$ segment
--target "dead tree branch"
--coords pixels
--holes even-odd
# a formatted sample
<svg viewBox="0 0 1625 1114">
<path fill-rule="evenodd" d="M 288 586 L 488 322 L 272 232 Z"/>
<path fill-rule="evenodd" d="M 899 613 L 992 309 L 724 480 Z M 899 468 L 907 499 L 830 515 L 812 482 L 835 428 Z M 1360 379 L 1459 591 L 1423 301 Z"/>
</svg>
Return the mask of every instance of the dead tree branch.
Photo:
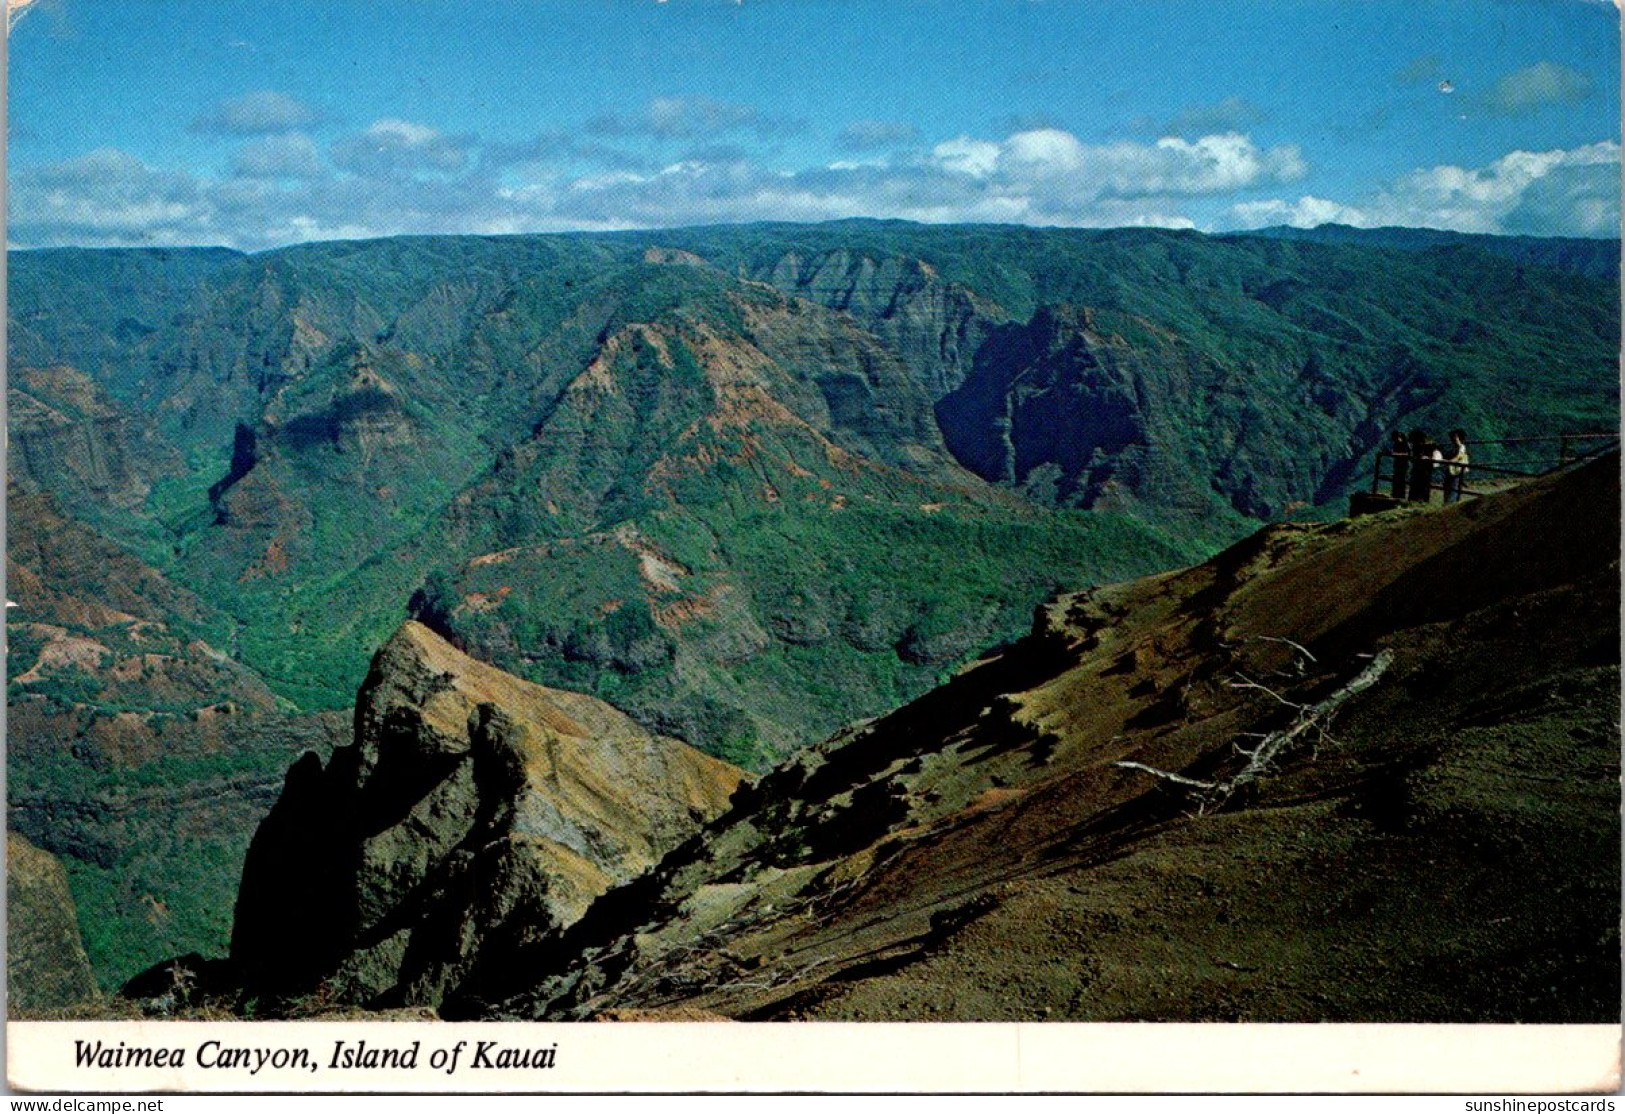
<svg viewBox="0 0 1625 1114">
<path fill-rule="evenodd" d="M 1285 706 L 1302 711 L 1306 706 L 1287 699 L 1267 686 L 1251 680 L 1242 675 L 1238 674 L 1237 679 L 1229 683 L 1229 687 L 1236 689 L 1244 689 L 1261 691 Z"/>
<path fill-rule="evenodd" d="M 1227 796 L 1272 770 L 1275 762 L 1295 743 L 1311 731 L 1323 733 L 1332 716 L 1350 699 L 1374 685 L 1392 662 L 1392 653 L 1384 650 L 1350 682 L 1313 706 L 1298 706 L 1302 709 L 1296 722 L 1289 727 L 1270 734 L 1252 752 L 1247 765 L 1234 777 L 1219 786 Z"/>
<path fill-rule="evenodd" d="M 1295 650 L 1311 663 L 1318 663 L 1314 655 L 1298 642 L 1280 637 L 1259 635 L 1250 637 L 1245 641 L 1261 641 L 1281 643 Z"/>
<path fill-rule="evenodd" d="M 1208 790 L 1219 788 L 1218 783 L 1191 778 L 1134 761 L 1118 761 L 1113 764 L 1118 767 L 1129 769 L 1136 769 L 1175 783 Z"/>
<path fill-rule="evenodd" d="M 1205 781 L 1132 761 L 1115 761 L 1117 767 L 1140 770 L 1160 778 L 1198 790 L 1199 814 L 1211 811 L 1223 805 L 1234 793 L 1273 771 L 1277 762 L 1297 743 L 1311 733 L 1323 736 L 1333 716 L 1350 699 L 1374 685 L 1392 663 L 1393 653 L 1384 649 L 1351 681 L 1314 705 L 1298 704 L 1263 686 L 1251 681 L 1232 682 L 1232 687 L 1261 690 L 1287 706 L 1297 709 L 1298 715 L 1290 726 L 1265 734 L 1256 747 L 1248 749 L 1232 743 L 1236 751 L 1247 758 L 1245 766 L 1232 777 L 1219 781 Z"/>
<path fill-rule="evenodd" d="M 1294 652 L 1289 669 L 1271 670 L 1269 675 L 1297 679 L 1304 678 L 1311 667 L 1319 664 L 1317 659 L 1305 646 L 1291 639 L 1277 636 L 1253 635 L 1242 639 L 1243 644 L 1266 642 L 1287 646 Z"/>
</svg>

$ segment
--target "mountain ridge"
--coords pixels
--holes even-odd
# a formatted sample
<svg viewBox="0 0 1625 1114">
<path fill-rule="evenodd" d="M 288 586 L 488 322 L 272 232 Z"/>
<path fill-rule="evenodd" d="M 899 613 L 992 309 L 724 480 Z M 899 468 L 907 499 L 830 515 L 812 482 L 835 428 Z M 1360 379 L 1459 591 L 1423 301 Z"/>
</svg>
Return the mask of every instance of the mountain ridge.
<svg viewBox="0 0 1625 1114">
<path fill-rule="evenodd" d="M 643 724 L 759 771 L 839 728 L 903 705 L 1027 627 L 1032 609 L 1060 591 L 1190 563 L 1275 518 L 1334 518 L 1394 427 L 1466 425 L 1474 438 L 1611 429 L 1617 425 L 1618 279 L 1545 265 L 1540 243 L 1501 253 L 1475 241 L 1399 247 L 1139 230 L 1061 230 L 853 222 L 502 238 L 430 237 L 307 245 L 261 253 L 162 251 L 13 253 L 11 344 L 16 582 L 25 606 L 11 610 L 14 789 L 26 835 L 63 859 L 87 921 L 86 950 L 110 983 L 167 951 L 217 949 L 224 936 L 219 896 L 291 753 L 332 750 L 371 655 L 410 616 L 529 681 L 592 693 Z M 196 607 L 193 618 L 143 627 L 89 555 Z M 221 847 L 205 849 L 185 816 L 192 787 L 216 811 Z M 161 779 L 176 787 L 161 803 L 148 790 Z M 1474 461 L 1508 461 L 1486 445 Z"/>
</svg>

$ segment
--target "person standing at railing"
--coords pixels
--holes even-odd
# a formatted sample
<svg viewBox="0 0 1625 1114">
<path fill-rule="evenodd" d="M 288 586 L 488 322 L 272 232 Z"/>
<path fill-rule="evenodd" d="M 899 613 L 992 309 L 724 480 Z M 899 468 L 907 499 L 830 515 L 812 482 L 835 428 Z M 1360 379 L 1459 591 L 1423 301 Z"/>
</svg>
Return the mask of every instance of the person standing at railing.
<svg viewBox="0 0 1625 1114">
<path fill-rule="evenodd" d="M 1409 458 L 1408 442 L 1403 432 L 1395 431 L 1392 436 L 1391 454 L 1393 461 L 1393 473 L 1391 487 L 1391 497 L 1397 500 L 1405 500 L 1408 494 Z"/>
<path fill-rule="evenodd" d="M 1470 461 L 1467 445 L 1467 436 L 1465 431 L 1460 429 L 1452 429 L 1449 434 L 1452 443 L 1450 455 L 1444 457 L 1443 482 L 1442 480 L 1443 500 L 1446 504 L 1460 501 L 1465 477 Z"/>
<path fill-rule="evenodd" d="M 1439 457 L 1437 446 L 1430 442 L 1425 431 L 1416 428 L 1409 436 L 1409 462 L 1410 472 L 1408 493 L 1410 501 L 1426 503 L 1430 500 L 1434 463 Z"/>
</svg>

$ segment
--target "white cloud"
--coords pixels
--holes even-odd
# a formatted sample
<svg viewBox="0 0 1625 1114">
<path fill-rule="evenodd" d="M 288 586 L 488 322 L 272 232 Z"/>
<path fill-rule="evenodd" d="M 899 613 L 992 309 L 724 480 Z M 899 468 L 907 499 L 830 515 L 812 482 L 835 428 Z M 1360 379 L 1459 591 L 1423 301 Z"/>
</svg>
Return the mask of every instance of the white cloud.
<svg viewBox="0 0 1625 1114">
<path fill-rule="evenodd" d="M 1235 132 L 1262 122 L 1267 116 L 1262 108 L 1243 97 L 1231 95 L 1215 103 L 1188 107 L 1163 125 L 1163 134 L 1183 136 Z"/>
<path fill-rule="evenodd" d="M 104 148 L 79 158 L 13 171 L 8 214 L 12 242 L 20 246 L 83 245 L 223 245 L 251 250 L 316 238 L 342 238 L 450 231 L 478 231 L 512 213 L 487 180 L 473 174 L 462 178 L 352 177 L 321 170 L 316 177 L 241 175 L 217 178 L 152 168 L 128 152 Z"/>
<path fill-rule="evenodd" d="M 759 220 L 815 221 L 851 217 L 901 218 L 927 222 L 985 222 L 1088 226 L 1146 225 L 1193 227 L 1181 199 L 1292 176 L 1302 165 L 1294 149 L 1262 151 L 1240 135 L 1094 147 L 1059 129 L 1032 129 L 995 141 L 963 137 L 940 144 L 930 153 L 788 170 L 764 167 L 740 151 L 719 147 L 691 152 L 661 168 L 568 168 L 539 145 L 527 161 L 489 160 L 472 137 L 450 137 L 427 125 L 389 117 L 333 145 L 329 167 L 303 132 L 258 139 L 238 150 L 229 178 L 160 173 L 121 153 L 103 155 L 94 175 L 85 167 L 58 168 L 62 184 L 49 195 L 46 170 L 16 174 L 12 232 L 18 244 L 123 243 L 148 235 L 169 242 L 220 243 L 252 249 L 317 235 L 383 235 L 402 232 L 537 231 L 646 227 Z"/>
<path fill-rule="evenodd" d="M 979 174 L 988 165 L 973 143 L 954 143 L 921 164 L 883 165 L 848 163 L 793 172 L 769 171 L 740 160 L 720 164 L 691 158 L 652 174 L 603 175 L 566 182 L 554 196 L 552 215 L 567 221 L 599 226 L 633 227 L 754 220 L 824 220 L 851 217 L 899 218 L 926 222 L 983 222 L 1103 226 L 1148 224 L 1192 228 L 1193 222 L 1161 199 L 1100 197 L 1056 198 L 1001 180 L 991 181 Z"/>
<path fill-rule="evenodd" d="M 13 172 L 8 201 L 8 222 L 19 242 L 28 229 L 49 229 L 48 243 L 138 244 L 145 243 L 170 244 L 197 242 L 188 238 L 213 229 L 209 205 L 192 176 L 151 168 L 135 156 L 116 148 L 102 148 L 78 157 Z"/>
<path fill-rule="evenodd" d="M 472 143 L 471 137 L 451 136 L 431 127 L 396 118 L 387 118 L 376 121 L 362 132 L 342 137 L 331 146 L 333 162 L 342 169 L 365 175 L 372 175 L 426 171 L 449 173 L 462 170 L 468 164 Z"/>
<path fill-rule="evenodd" d="M 999 144 L 964 137 L 936 146 L 932 155 L 943 169 L 997 181 L 1013 191 L 1030 191 L 1056 204 L 1077 204 L 1108 197 L 1126 198 L 1218 194 L 1261 185 L 1291 181 L 1303 176 L 1308 167 L 1295 145 L 1262 150 L 1249 137 L 1233 132 L 1204 136 L 1194 141 L 1169 136 L 1150 144 L 1127 142 L 1089 146 L 1065 130 L 1045 128 L 1015 133 Z"/>
<path fill-rule="evenodd" d="M 1252 228 L 1280 225 L 1309 228 L 1328 223 L 1364 225 L 1367 219 L 1363 212 L 1330 200 L 1305 194 L 1293 203 L 1277 199 L 1238 203 L 1232 208 L 1242 227 Z"/>
<path fill-rule="evenodd" d="M 753 106 L 699 96 L 664 96 L 651 99 L 642 110 L 629 116 L 613 112 L 600 113 L 587 124 L 588 131 L 600 135 L 623 136 L 645 136 L 664 140 L 681 139 L 704 139 L 742 130 L 749 130 L 763 135 L 778 134 L 799 130 L 800 123 L 764 115 Z"/>
<path fill-rule="evenodd" d="M 276 134 L 307 126 L 316 120 L 316 113 L 308 106 L 290 95 L 272 90 L 261 90 L 218 102 L 193 121 L 192 128 L 196 131 L 245 136 Z"/>
<path fill-rule="evenodd" d="M 871 151 L 912 143 L 918 135 L 912 125 L 900 122 L 872 119 L 852 121 L 843 128 L 837 138 L 837 143 L 844 151 Z"/>
<path fill-rule="evenodd" d="M 1035 176 L 1057 173 L 1070 174 L 1084 169 L 1091 158 L 1107 150 L 1103 148 L 1088 149 L 1070 133 L 1053 127 L 1015 133 L 997 148 L 999 161 L 1007 170 Z"/>
<path fill-rule="evenodd" d="M 220 244 L 255 249 L 304 239 L 437 232 L 511 232 L 650 227 L 759 220 L 822 220 L 852 217 L 1079 226 L 1250 227 L 1272 224 L 1418 225 L 1483 232 L 1614 235 L 1619 215 L 1619 146 L 1611 142 L 1544 152 L 1516 151 L 1481 167 L 1443 165 L 1415 170 L 1359 197 L 1339 198 L 1320 192 L 1271 197 L 1267 191 L 1306 174 L 1304 158 L 1295 146 L 1264 147 L 1236 132 L 1144 142 L 1087 143 L 1062 128 L 1026 128 L 995 140 L 960 135 L 925 151 L 908 149 L 794 169 L 766 166 L 741 149 L 715 144 L 670 153 L 664 163 L 598 157 L 555 135 L 502 147 L 391 116 L 336 142 L 326 155 L 300 130 L 257 136 L 242 142 L 224 173 L 165 171 L 120 150 L 104 149 L 62 162 L 12 169 L 10 235 L 18 245 L 162 243 Z"/>
<path fill-rule="evenodd" d="M 1506 115 L 1522 115 L 1532 113 L 1549 105 L 1578 102 L 1589 96 L 1594 88 L 1591 79 L 1586 75 L 1569 67 L 1548 61 L 1542 61 L 1510 73 L 1499 79 L 1484 98 L 1484 105 L 1495 113 Z"/>
<path fill-rule="evenodd" d="M 1619 236 L 1621 214 L 1619 166 L 1615 164 L 1581 162 L 1559 165 L 1530 183 L 1501 222 L 1501 230 L 1507 234 L 1540 235 L 1561 234 L 1598 237 Z"/>
<path fill-rule="evenodd" d="M 233 162 L 234 173 L 241 177 L 262 178 L 313 178 L 321 173 L 321 163 L 316 144 L 309 136 L 299 132 L 262 137 L 247 143 L 238 150 Z"/>
<path fill-rule="evenodd" d="M 998 165 L 1001 149 L 1000 144 L 964 137 L 960 137 L 940 144 L 933 148 L 932 155 L 936 162 L 945 169 L 978 178 L 984 178 L 992 174 Z"/>
<path fill-rule="evenodd" d="M 1479 233 L 1602 236 L 1617 234 L 1620 216 L 1620 146 L 1610 140 L 1571 149 L 1539 152 L 1514 151 L 1481 168 L 1444 165 L 1410 171 L 1380 191 L 1349 204 L 1306 195 L 1295 201 L 1273 200 L 1239 203 L 1231 211 L 1242 228 L 1282 223 L 1305 227 L 1330 221 L 1364 227 L 1391 225 L 1428 227 Z"/>
</svg>

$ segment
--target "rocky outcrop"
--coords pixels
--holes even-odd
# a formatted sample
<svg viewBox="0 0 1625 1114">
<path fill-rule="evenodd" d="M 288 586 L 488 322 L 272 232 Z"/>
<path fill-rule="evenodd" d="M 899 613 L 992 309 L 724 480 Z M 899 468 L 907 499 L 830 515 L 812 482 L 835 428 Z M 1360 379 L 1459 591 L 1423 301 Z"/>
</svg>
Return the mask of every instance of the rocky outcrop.
<svg viewBox="0 0 1625 1114">
<path fill-rule="evenodd" d="M 787 402 L 799 416 L 846 451 L 918 474 L 949 480 L 965 478 L 946 452 L 932 413 L 932 392 L 919 382 L 912 368 L 874 335 L 859 328 L 843 315 L 821 312 L 794 299 L 761 300 L 745 308 L 745 333 L 751 344 L 782 370 L 763 384 L 770 394 Z"/>
<path fill-rule="evenodd" d="M 9 525 L 7 544 L 9 600 L 19 605 L 7 618 L 93 627 L 142 621 L 158 624 L 206 624 L 215 612 L 196 595 L 110 541 L 102 533 L 64 514 L 58 501 L 48 494 L 31 492 L 18 485 L 8 483 L 7 502 Z"/>
<path fill-rule="evenodd" d="M 423 602 L 436 604 L 437 624 L 478 656 L 530 677 L 569 687 L 601 670 L 623 678 L 616 702 L 643 725 L 757 769 L 854 719 L 875 714 L 934 682 L 936 671 L 1016 632 L 1060 575 L 1053 558 L 1027 559 L 1063 531 L 1094 525 L 1049 520 L 1033 506 L 965 472 L 943 448 L 927 396 L 898 358 L 844 316 L 769 289 L 702 276 L 715 303 L 611 331 L 536 428 L 485 476 L 451 500 L 445 522 L 419 536 L 435 553 L 477 553 L 460 566 L 448 564 Z M 937 578 L 920 576 L 913 559 L 944 552 L 984 552 L 990 560 Z M 939 605 L 948 586 L 968 597 L 987 595 L 971 609 Z M 1102 561 L 1145 559 L 1131 542 Z M 814 680 L 838 653 L 839 680 Z M 1068 538 L 1053 545 L 1065 562 L 1079 549 Z M 886 537 L 884 558 L 871 546 Z"/>
<path fill-rule="evenodd" d="M 880 340 L 907 365 L 918 384 L 931 398 L 938 398 L 957 387 L 969 372 L 977 349 L 1006 314 L 1000 306 L 961 283 L 944 281 L 929 262 L 893 256 L 880 258 L 840 249 L 808 257 L 791 252 L 755 276 L 789 293 L 846 313 Z"/>
<path fill-rule="evenodd" d="M 798 479 L 901 470 L 892 486 L 918 487 L 921 502 L 942 495 L 918 484 L 917 479 L 982 489 L 948 454 L 936 426 L 930 400 L 896 356 L 845 317 L 759 287 L 741 287 L 712 280 L 720 309 L 704 314 L 686 308 L 652 323 L 633 323 L 606 334 L 583 369 L 563 389 L 531 433 L 502 455 L 493 471 L 456 497 L 451 513 L 460 518 L 500 517 L 498 528 L 504 536 L 520 536 L 525 523 L 562 516 L 565 522 L 614 521 L 633 491 L 685 504 L 701 503 L 710 489 L 694 492 L 695 478 L 724 470 L 758 476 L 769 498 L 794 498 Z"/>
<path fill-rule="evenodd" d="M 503 942 L 514 946 L 573 923 L 600 893 L 637 875 L 722 809 L 743 775 L 737 770 L 673 740 L 654 736 L 597 699 L 533 685 L 470 658 L 421 624 L 408 621 L 379 652 L 357 701 L 355 743 L 337 752 L 326 768 L 311 754 L 290 769 L 283 793 L 253 841 L 245 866 L 232 939 L 232 958 L 250 992 L 284 997 L 304 994 L 366 1004 L 435 1003 L 467 973 L 479 952 Z"/>
<path fill-rule="evenodd" d="M 277 702 L 262 680 L 202 636 L 228 630 L 218 613 L 193 594 L 87 526 L 64 516 L 53 498 L 9 488 L 8 610 L 11 752 L 13 757 L 64 756 L 71 750 L 93 761 L 132 765 L 166 755 L 220 751 L 220 729 L 240 715 L 273 711 Z"/>
<path fill-rule="evenodd" d="M 1277 350 L 1234 354 L 1193 344 L 1188 334 L 1143 317 L 1084 305 L 1057 303 L 1041 307 L 1028 323 L 1000 325 L 976 352 L 973 367 L 961 383 L 934 406 L 948 448 L 970 471 L 1047 506 L 1148 512 L 1168 522 L 1223 518 L 1272 519 L 1306 504 L 1302 493 L 1319 488 L 1314 501 L 1347 487 L 1361 457 L 1375 449 L 1377 437 L 1430 381 L 1413 358 L 1397 350 L 1360 373 L 1370 385 L 1350 391 L 1338 356 Z"/>
<path fill-rule="evenodd" d="M 7 877 L 7 967 L 8 1009 L 12 1017 L 34 1015 L 95 1001 L 100 995 L 78 928 L 76 909 L 61 861 L 9 830 L 6 845 Z"/>
<path fill-rule="evenodd" d="M 280 391 L 255 425 L 239 422 L 233 432 L 230 464 L 208 491 L 212 514 L 210 551 L 190 573 L 202 579 L 225 579 L 232 583 L 285 582 L 311 575 L 311 567 L 358 563 L 381 541 L 407 531 L 414 509 L 410 501 L 433 489 L 443 492 L 472 470 L 444 430 L 426 423 L 394 375 L 404 364 L 399 356 L 380 356 L 356 344 L 333 353 L 320 369 L 326 381 L 320 387 Z"/>
<path fill-rule="evenodd" d="M 1346 487 L 1352 466 L 1337 459 L 1366 454 L 1389 417 L 1373 420 L 1367 409 L 1390 409 L 1411 371 L 1403 359 L 1383 369 L 1375 407 L 1364 407 L 1313 359 L 1283 349 L 1249 354 L 1249 362 L 1233 362 L 1230 354 L 1194 342 L 1189 321 L 1172 324 L 1124 305 L 1117 291 L 1082 288 L 1100 303 L 1041 302 L 1025 323 L 973 288 L 944 279 L 930 262 L 904 256 L 875 256 L 842 248 L 814 254 L 791 252 L 755 272 L 757 279 L 847 315 L 905 364 L 916 386 L 932 400 L 941 438 L 955 461 L 983 478 L 1046 506 L 1132 510 L 1155 507 L 1157 515 L 1174 521 L 1235 513 L 1254 519 L 1274 517 L 1318 483 Z M 1258 394 L 1283 402 L 1257 404 Z"/>
<path fill-rule="evenodd" d="M 12 368 L 7 393 L 9 442 L 7 463 L 9 481 L 28 491 L 48 491 L 78 507 L 125 514 L 141 505 L 156 479 L 183 471 L 177 452 L 159 440 L 146 417 L 123 412 L 89 376 L 68 365 Z"/>
<path fill-rule="evenodd" d="M 1088 507 L 1122 501 L 1123 494 L 1145 494 L 1151 472 L 1155 409 L 1172 395 L 1189 392 L 1189 381 L 1179 382 L 1175 363 L 1158 363 L 1151 367 L 1127 346 L 1098 335 L 1088 311 L 1067 305 L 1042 309 L 1026 327 L 1006 327 L 978 352 L 974 371 L 959 388 L 939 401 L 936 409 L 949 446 L 958 459 L 986 479 L 1015 487 L 1049 504 Z"/>
</svg>

